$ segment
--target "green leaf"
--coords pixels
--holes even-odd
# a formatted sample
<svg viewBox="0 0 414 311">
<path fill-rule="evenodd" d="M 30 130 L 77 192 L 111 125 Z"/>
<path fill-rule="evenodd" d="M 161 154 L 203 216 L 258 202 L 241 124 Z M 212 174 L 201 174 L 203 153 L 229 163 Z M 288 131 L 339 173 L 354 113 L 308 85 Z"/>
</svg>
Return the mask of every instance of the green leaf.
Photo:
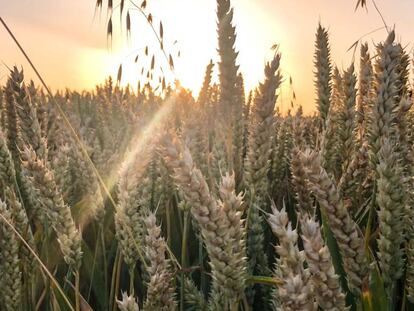
<svg viewBox="0 0 414 311">
<path fill-rule="evenodd" d="M 50 287 L 52 292 L 53 292 L 52 297 L 54 297 L 50 299 L 50 302 L 53 303 L 53 310 L 59 310 L 63 311 L 70 310 L 70 311 L 75 310 L 73 301 L 72 304 L 69 308 L 68 304 L 65 301 L 61 294 L 55 286 L 51 285 Z"/>
<path fill-rule="evenodd" d="M 348 287 L 346 276 L 343 266 L 341 255 L 339 251 L 339 248 L 327 221 L 326 215 L 321 211 L 322 224 L 325 241 L 329 249 L 332 259 L 336 274 L 339 275 L 342 289 L 347 293 L 346 297 L 347 305 L 354 305 L 355 303 L 354 298 L 350 291 Z"/>
<path fill-rule="evenodd" d="M 87 243 L 83 242 L 82 246 L 83 256 L 83 270 L 82 268 L 83 283 L 87 284 L 87 289 L 91 283 L 91 288 L 94 295 L 99 306 L 98 310 L 103 310 L 107 308 L 108 302 L 108 293 L 105 287 L 104 276 L 104 272 L 101 263 L 102 256 L 95 256 L 93 251 L 92 251 Z M 94 267 L 94 271 L 92 271 L 92 267 Z M 97 240 L 96 243 L 100 243 Z M 92 272 L 93 274 L 93 280 L 92 277 Z"/>
<path fill-rule="evenodd" d="M 387 296 L 384 285 L 378 266 L 374 262 L 375 268 L 371 269 L 370 277 L 370 281 L 368 287 L 363 290 L 362 297 L 363 311 L 389 311 L 390 302 L 388 301 Z"/>
</svg>

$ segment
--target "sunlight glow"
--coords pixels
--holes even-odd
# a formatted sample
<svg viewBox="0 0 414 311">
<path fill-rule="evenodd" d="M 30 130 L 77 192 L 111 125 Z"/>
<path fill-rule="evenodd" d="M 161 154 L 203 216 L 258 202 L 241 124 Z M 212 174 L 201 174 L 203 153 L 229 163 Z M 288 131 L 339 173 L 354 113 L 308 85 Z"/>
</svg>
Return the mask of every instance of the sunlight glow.
<svg viewBox="0 0 414 311">
<path fill-rule="evenodd" d="M 131 36 L 127 39 L 125 15 L 120 19 L 119 8 L 113 11 L 113 38 L 106 38 L 108 15 L 105 9 L 94 17 L 95 1 L 75 0 L 71 1 L 57 0 L 45 0 L 22 5 L 17 1 L 0 1 L 0 10 L 38 67 L 53 90 L 69 87 L 73 89 L 91 89 L 97 84 L 101 84 L 110 75 L 116 78 L 119 64 L 123 64 L 122 86 L 129 84 L 135 89 L 142 67 L 148 66 L 149 57 L 140 57 L 138 63 L 134 64 L 135 52 L 142 52 L 147 44 L 150 49 L 150 57 L 154 50 L 157 64 L 166 62 L 165 57 L 159 54 L 159 45 L 145 19 L 137 11 L 131 10 Z M 240 72 L 244 75 L 246 92 L 256 87 L 263 77 L 263 66 L 273 44 L 279 44 L 282 55 L 281 68 L 285 83 L 282 87 L 281 106 L 289 106 L 292 91 L 286 82 L 292 76 L 298 104 L 303 105 L 305 113 L 313 113 L 315 106 L 315 95 L 313 87 L 313 59 L 315 31 L 319 21 L 329 29 L 332 58 L 342 68 L 349 67 L 353 54 L 348 49 L 358 38 L 382 26 L 382 21 L 375 10 L 354 10 L 354 6 L 345 1 L 313 0 L 282 1 L 266 0 L 239 0 L 233 2 L 234 12 L 234 22 L 237 34 L 236 47 Z M 166 72 L 169 83 L 179 78 L 183 87 L 190 88 L 196 97 L 203 81 L 205 69 L 211 58 L 217 64 L 216 1 L 196 0 L 158 0 L 148 1 L 149 11 L 153 14 L 154 28 L 158 30 L 159 20 L 163 21 L 165 37 L 165 49 L 175 55 L 179 49 L 182 57 L 175 60 L 175 75 Z M 414 25 L 410 1 L 398 1 L 398 6 L 392 1 L 382 1 L 379 5 L 388 24 L 394 25 L 402 42 L 409 42 Z M 26 64 L 4 32 L 0 32 L 0 40 L 3 44 L 1 61 L 9 66 Z M 384 39 L 386 32 L 382 30 L 366 36 L 362 40 L 377 42 Z M 6 67 L 0 64 L 0 81 L 4 82 L 8 72 Z M 213 69 L 213 82 L 217 82 L 217 68 Z M 28 69 L 25 76 L 30 79 L 35 75 Z"/>
<path fill-rule="evenodd" d="M 109 190 L 112 191 L 117 184 L 121 171 L 133 168 L 135 163 L 139 163 L 142 153 L 148 151 L 144 148 L 155 148 L 155 146 L 151 146 L 154 142 L 156 136 L 161 132 L 162 132 L 163 126 L 168 118 L 176 102 L 176 97 L 174 96 L 166 100 L 146 126 L 145 128 L 138 131 L 135 134 L 132 138 L 127 150 L 120 161 L 116 161 L 115 166 L 110 170 L 111 172 L 109 177 L 105 182 Z"/>
</svg>

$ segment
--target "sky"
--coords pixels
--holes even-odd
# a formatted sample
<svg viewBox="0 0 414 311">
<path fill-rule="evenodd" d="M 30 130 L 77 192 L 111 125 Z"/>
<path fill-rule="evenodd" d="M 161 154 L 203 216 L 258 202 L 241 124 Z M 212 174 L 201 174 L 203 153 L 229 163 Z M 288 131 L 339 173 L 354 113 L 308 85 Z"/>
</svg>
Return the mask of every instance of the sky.
<svg viewBox="0 0 414 311">
<path fill-rule="evenodd" d="M 125 28 L 125 9 L 121 28 L 118 1 L 114 0 L 115 10 L 112 18 L 114 31 L 112 41 L 106 37 L 108 15 L 105 9 L 95 14 L 95 0 L 0 0 L 0 15 L 13 31 L 36 65 L 49 86 L 54 90 L 68 88 L 80 90 L 93 88 L 111 75 L 116 78 L 119 65 L 123 66 L 122 84 L 136 86 L 142 67 L 148 66 L 150 59 L 143 57 L 144 47 L 148 44 L 150 51 L 157 51 L 157 43 L 148 25 L 136 10 L 130 10 L 132 32 L 129 39 Z M 234 21 L 237 33 L 236 48 L 239 52 L 238 62 L 245 81 L 246 92 L 252 89 L 263 79 L 264 63 L 272 57 L 271 47 L 277 43 L 282 54 L 281 70 L 285 81 L 281 90 L 279 104 L 282 110 L 289 108 L 293 90 L 296 95 L 296 105 L 302 105 L 306 114 L 315 110 L 315 95 L 313 83 L 313 60 L 315 32 L 319 22 L 328 29 L 333 59 L 340 69 L 345 69 L 352 63 L 353 53 L 347 49 L 361 37 L 370 44 L 370 50 L 374 50 L 374 43 L 385 39 L 387 33 L 385 28 L 369 33 L 384 26 L 371 1 L 367 1 L 369 10 L 361 9 L 355 10 L 355 0 L 232 0 L 235 12 Z M 154 25 L 157 30 L 160 19 L 164 24 L 165 49 L 175 55 L 180 51 L 182 57 L 175 59 L 175 74 L 166 74 L 170 78 L 178 78 L 182 85 L 197 95 L 203 81 L 205 69 L 210 59 L 217 62 L 216 5 L 215 0 L 148 0 L 148 10 L 154 17 Z M 398 40 L 412 52 L 412 41 L 414 37 L 413 0 L 375 0 L 388 26 L 395 27 Z M 26 77 L 36 80 L 34 74 L 4 30 L 0 28 L 0 84 L 4 83 L 8 74 L 7 66 L 23 66 Z M 157 63 L 167 62 L 159 52 L 156 56 Z M 140 56 L 136 65 L 133 60 L 138 52 Z M 217 82 L 217 67 L 213 79 Z M 289 85 L 290 76 L 294 84 Z M 108 0 L 102 0 L 105 6 Z"/>
</svg>

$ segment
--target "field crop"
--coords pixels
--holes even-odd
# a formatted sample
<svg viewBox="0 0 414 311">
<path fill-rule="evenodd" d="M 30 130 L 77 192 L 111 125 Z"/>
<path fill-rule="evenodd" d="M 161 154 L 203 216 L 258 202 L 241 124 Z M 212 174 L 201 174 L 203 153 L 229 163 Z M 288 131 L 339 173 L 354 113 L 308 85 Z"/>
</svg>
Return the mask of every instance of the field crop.
<svg viewBox="0 0 414 311">
<path fill-rule="evenodd" d="M 280 68 L 284 58 L 276 45 L 272 48 L 273 56 L 265 65 L 263 79 L 255 90 L 245 95 L 243 76 L 238 72 L 233 13 L 229 0 L 217 0 L 219 64 L 207 64 L 203 86 L 197 98 L 178 84 L 155 89 L 149 83 L 135 91 L 121 87 L 110 78 L 92 91 L 60 91 L 53 94 L 25 79 L 23 69 L 11 68 L 6 84 L 0 88 L 0 310 L 112 310 L 130 311 L 185 310 L 411 310 L 414 305 L 414 120 L 411 76 L 412 60 L 406 48 L 397 41 L 395 31 L 389 28 L 381 43 L 357 43 L 355 62 L 342 70 L 331 61 L 330 40 L 327 29 L 320 24 L 316 29 L 314 59 L 314 78 L 317 111 L 312 116 L 304 115 L 301 107 L 283 114 L 278 107 L 278 97 L 284 78 Z M 218 66 L 219 83 L 212 83 L 213 66 Z"/>
</svg>

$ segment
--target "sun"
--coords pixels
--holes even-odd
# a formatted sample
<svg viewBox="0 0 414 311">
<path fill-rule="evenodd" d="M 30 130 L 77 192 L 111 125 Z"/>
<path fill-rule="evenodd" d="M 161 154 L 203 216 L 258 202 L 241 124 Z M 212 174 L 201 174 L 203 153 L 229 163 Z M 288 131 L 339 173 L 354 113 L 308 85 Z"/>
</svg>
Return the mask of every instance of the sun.
<svg viewBox="0 0 414 311">
<path fill-rule="evenodd" d="M 137 89 L 138 82 L 142 86 L 149 80 L 155 89 L 159 85 L 160 79 L 165 78 L 167 84 L 173 84 L 177 79 L 183 87 L 191 91 L 193 95 L 197 96 L 203 82 L 206 68 L 211 59 L 216 64 L 213 70 L 212 83 L 218 82 L 217 28 L 215 12 L 216 7 L 214 2 L 202 1 L 178 0 L 173 4 L 169 1 L 161 1 L 153 3 L 157 16 L 153 17 L 153 29 L 149 25 L 147 21 L 131 13 L 131 32 L 122 31 L 122 26 L 118 18 L 113 18 L 113 34 L 111 38 L 107 38 L 107 47 L 100 49 L 86 49 L 80 58 L 80 62 L 83 69 L 81 77 L 85 87 L 92 87 L 111 75 L 116 82 L 120 66 L 122 67 L 122 75 L 120 83 L 122 87 L 129 85 L 133 90 Z M 295 64 L 286 55 L 285 50 L 289 41 L 283 31 L 283 26 L 276 27 L 273 20 L 269 20 L 265 12 L 243 0 L 235 11 L 235 21 L 237 33 L 236 49 L 239 53 L 238 58 L 239 72 L 243 73 L 246 93 L 255 88 L 263 78 L 263 66 L 272 56 L 271 46 L 276 43 L 280 43 L 279 49 L 283 54 L 282 67 L 287 77 L 295 72 Z M 153 30 L 158 29 L 161 20 L 163 24 L 164 34 L 163 46 L 165 51 L 162 51 Z M 153 71 L 152 80 L 147 74 L 153 55 L 155 59 L 155 67 Z M 168 56 L 172 55 L 174 62 L 174 69 L 170 70 Z M 264 32 L 256 26 L 265 24 L 269 31 Z M 188 8 L 185 12 L 178 8 Z M 193 14 L 186 14 L 186 12 L 198 12 Z"/>
</svg>

